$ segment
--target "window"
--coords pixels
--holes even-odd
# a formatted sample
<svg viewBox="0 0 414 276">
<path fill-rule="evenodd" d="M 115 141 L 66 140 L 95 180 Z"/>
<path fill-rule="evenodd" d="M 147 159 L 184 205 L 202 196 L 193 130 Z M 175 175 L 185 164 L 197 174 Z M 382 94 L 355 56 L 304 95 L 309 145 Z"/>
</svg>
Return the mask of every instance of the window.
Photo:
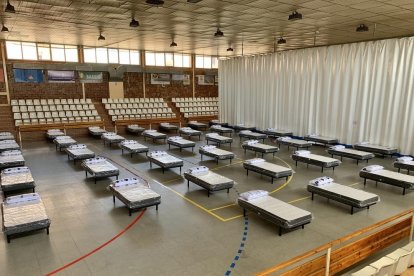
<svg viewBox="0 0 414 276">
<path fill-rule="evenodd" d="M 218 57 L 208 56 L 201 56 L 197 55 L 196 58 L 196 68 L 215 69 L 219 68 L 218 67 Z"/>
<path fill-rule="evenodd" d="M 181 67 L 191 67 L 191 55 L 187 54 L 174 53 L 154 52 L 145 52 L 145 64 L 148 66 L 160 66 Z"/>
<path fill-rule="evenodd" d="M 84 47 L 84 59 L 85 63 L 91 63 L 114 64 L 121 64 L 140 65 L 140 55 L 139 51 L 124 49 L 102 48 L 90 48 Z"/>
<path fill-rule="evenodd" d="M 67 45 L 54 44 L 38 43 L 22 42 L 14 41 L 6 41 L 7 55 L 8 59 L 33 60 L 47 60 L 65 62 L 78 62 L 78 51 L 77 46 Z"/>
</svg>

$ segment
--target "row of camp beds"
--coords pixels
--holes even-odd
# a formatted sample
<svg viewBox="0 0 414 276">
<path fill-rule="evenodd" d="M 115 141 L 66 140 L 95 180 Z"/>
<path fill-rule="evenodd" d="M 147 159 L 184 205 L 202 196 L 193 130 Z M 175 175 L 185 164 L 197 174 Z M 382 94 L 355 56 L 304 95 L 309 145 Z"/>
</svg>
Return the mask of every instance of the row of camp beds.
<svg viewBox="0 0 414 276">
<path fill-rule="evenodd" d="M 37 230 L 46 229 L 48 235 L 49 233 L 50 220 L 48 217 L 44 205 L 39 196 L 35 191 L 35 182 L 29 168 L 25 166 L 25 160 L 17 144 L 14 140 L 14 136 L 8 132 L 2 132 L 0 135 L 0 143 L 1 147 L 0 158 L 0 167 L 1 171 L 0 178 L 0 186 L 3 193 L 6 198 L 1 204 L 2 222 L 2 229 L 6 237 L 8 243 L 10 243 L 11 238 L 20 234 Z M 9 193 L 19 193 L 26 190 L 31 190 L 33 193 L 25 193 L 17 195 L 7 196 Z M 2 144 L 3 141 L 7 146 Z"/>
</svg>

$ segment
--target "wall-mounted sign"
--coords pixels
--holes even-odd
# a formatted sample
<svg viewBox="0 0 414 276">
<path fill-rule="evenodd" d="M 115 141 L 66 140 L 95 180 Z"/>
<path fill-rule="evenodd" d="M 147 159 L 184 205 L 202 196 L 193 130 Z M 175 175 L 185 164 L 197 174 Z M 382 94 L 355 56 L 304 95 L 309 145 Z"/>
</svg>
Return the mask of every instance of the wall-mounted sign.
<svg viewBox="0 0 414 276">
<path fill-rule="evenodd" d="M 78 71 L 80 81 L 84 83 L 101 83 L 103 80 L 103 74 L 102 72 L 88 71 Z"/>
<path fill-rule="evenodd" d="M 13 69 L 13 71 L 14 81 L 20 83 L 40 83 L 44 81 L 43 72 L 43 70 L 39 69 Z"/>
<path fill-rule="evenodd" d="M 215 76 L 213 75 L 197 75 L 198 79 L 198 84 L 201 85 L 214 85 L 215 81 Z"/>
<path fill-rule="evenodd" d="M 151 84 L 155 84 L 168 85 L 170 84 L 170 78 L 171 80 L 170 74 L 157 74 L 153 73 L 155 74 L 151 74 Z"/>
<path fill-rule="evenodd" d="M 190 75 L 188 74 L 184 75 L 183 76 L 183 85 L 190 85 L 191 83 L 190 79 Z"/>
<path fill-rule="evenodd" d="M 75 81 L 75 71 L 62 71 L 48 70 L 48 82 L 57 82 L 74 83 Z"/>
</svg>

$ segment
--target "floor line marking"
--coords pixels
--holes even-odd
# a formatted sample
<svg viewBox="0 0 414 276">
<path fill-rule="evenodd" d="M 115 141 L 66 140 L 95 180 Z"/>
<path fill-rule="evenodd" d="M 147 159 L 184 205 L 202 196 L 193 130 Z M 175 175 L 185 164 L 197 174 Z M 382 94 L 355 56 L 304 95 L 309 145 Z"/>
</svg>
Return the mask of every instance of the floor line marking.
<svg viewBox="0 0 414 276">
<path fill-rule="evenodd" d="M 236 262 L 240 259 L 241 255 L 245 250 L 245 244 L 247 240 L 247 238 L 249 227 L 249 221 L 247 216 L 245 216 L 244 219 L 243 228 L 243 232 L 239 247 L 235 256 L 232 261 L 232 262 L 227 270 L 224 275 L 228 276 L 228 274 L 229 276 L 236 265 Z"/>
<path fill-rule="evenodd" d="M 211 209 L 208 210 L 210 211 L 214 211 L 222 209 L 233 206 L 237 205 L 234 203 L 232 204 L 230 204 L 215 208 Z"/>
<path fill-rule="evenodd" d="M 143 216 L 146 210 L 145 208 L 133 221 L 122 230 L 115 236 L 110 239 L 96 248 L 78 258 L 53 271 L 46 274 L 46 276 L 50 276 L 55 274 L 73 265 L 86 258 L 95 253 L 109 244 L 118 238 L 122 235 L 129 229 L 137 223 Z"/>
<path fill-rule="evenodd" d="M 233 217 L 225 219 L 224 218 L 224 222 L 229 222 L 227 221 L 233 220 L 244 216 L 242 215 L 238 215 Z"/>
</svg>

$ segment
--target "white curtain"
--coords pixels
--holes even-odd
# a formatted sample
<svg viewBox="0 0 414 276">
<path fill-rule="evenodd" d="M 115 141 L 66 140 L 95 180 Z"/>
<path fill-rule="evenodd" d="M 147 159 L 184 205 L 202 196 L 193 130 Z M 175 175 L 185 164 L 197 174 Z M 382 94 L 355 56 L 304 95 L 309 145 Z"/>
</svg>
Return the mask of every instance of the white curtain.
<svg viewBox="0 0 414 276">
<path fill-rule="evenodd" d="M 403 154 L 414 154 L 414 38 L 403 38 L 297 50 L 265 55 L 229 59 L 219 61 L 219 108 L 220 120 L 235 124 L 237 123 L 252 124 L 261 129 L 272 127 L 294 131 L 294 135 L 301 136 L 312 133 L 339 138 L 341 143 L 352 144 L 362 141 L 368 141 L 372 143 L 398 147 Z"/>
</svg>

